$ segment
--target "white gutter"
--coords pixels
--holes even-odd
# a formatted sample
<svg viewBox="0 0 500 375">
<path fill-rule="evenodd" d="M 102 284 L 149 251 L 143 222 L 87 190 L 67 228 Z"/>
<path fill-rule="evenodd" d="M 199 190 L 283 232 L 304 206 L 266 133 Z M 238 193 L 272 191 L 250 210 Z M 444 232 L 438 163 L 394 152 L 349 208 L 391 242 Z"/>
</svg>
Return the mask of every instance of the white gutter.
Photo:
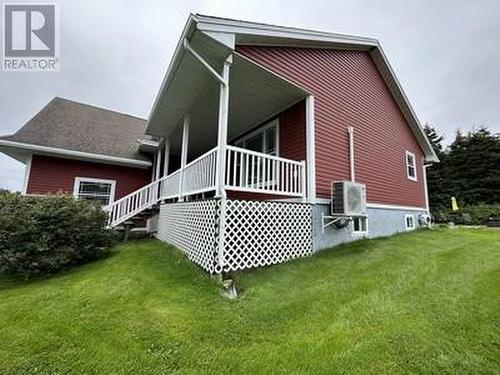
<svg viewBox="0 0 500 375">
<path fill-rule="evenodd" d="M 0 146 L 9 147 L 47 154 L 64 156 L 71 159 L 84 159 L 97 162 L 129 166 L 147 168 L 151 166 L 152 162 L 127 158 L 111 156 L 107 155 L 76 151 L 52 147 L 29 144 L 5 140 L 0 140 Z"/>
</svg>

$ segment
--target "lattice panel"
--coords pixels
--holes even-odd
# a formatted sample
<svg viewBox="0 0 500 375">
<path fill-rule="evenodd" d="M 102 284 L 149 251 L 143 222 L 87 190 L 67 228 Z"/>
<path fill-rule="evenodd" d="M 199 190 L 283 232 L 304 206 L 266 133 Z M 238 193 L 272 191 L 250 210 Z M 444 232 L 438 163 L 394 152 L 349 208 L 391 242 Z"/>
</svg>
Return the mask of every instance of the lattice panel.
<svg viewBox="0 0 500 375">
<path fill-rule="evenodd" d="M 220 272 L 220 268 L 216 264 L 217 257 L 215 255 L 217 247 L 218 217 L 220 210 L 220 200 L 209 200 L 166 204 L 161 206 L 158 227 L 158 239 L 171 243 L 179 248 L 186 253 L 189 259 L 211 273 Z"/>
<path fill-rule="evenodd" d="M 312 253 L 312 207 L 308 204 L 279 202 L 226 200 L 225 220 L 224 251 L 223 257 L 224 271 L 243 269 L 268 265 L 284 262 L 293 258 L 302 257 Z"/>
</svg>

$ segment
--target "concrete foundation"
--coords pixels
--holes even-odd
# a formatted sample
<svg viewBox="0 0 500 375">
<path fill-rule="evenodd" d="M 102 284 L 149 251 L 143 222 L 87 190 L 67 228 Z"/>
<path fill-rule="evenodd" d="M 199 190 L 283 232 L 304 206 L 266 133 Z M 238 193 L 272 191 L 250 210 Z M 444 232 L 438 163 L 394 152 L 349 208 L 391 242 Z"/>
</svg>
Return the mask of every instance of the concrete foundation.
<svg viewBox="0 0 500 375">
<path fill-rule="evenodd" d="M 330 206 L 327 204 L 316 204 L 313 208 L 313 251 L 317 251 L 348 242 L 364 238 L 373 238 L 393 235 L 394 234 L 407 231 L 406 226 L 406 218 L 408 214 L 413 216 L 416 229 L 420 227 L 419 220 L 420 215 L 427 212 L 424 210 L 414 210 L 377 208 L 368 208 L 367 212 L 368 216 L 367 229 L 367 233 L 353 233 L 353 225 L 352 220 L 345 228 L 337 228 L 334 224 L 323 229 L 322 214 L 326 216 L 330 215 Z"/>
</svg>

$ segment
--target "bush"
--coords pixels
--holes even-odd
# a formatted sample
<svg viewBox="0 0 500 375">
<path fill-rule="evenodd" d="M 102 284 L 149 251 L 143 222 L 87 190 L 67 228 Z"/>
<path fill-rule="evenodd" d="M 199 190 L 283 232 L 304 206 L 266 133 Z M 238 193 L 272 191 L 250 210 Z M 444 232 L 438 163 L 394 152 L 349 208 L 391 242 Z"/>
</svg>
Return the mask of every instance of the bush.
<svg viewBox="0 0 500 375">
<path fill-rule="evenodd" d="M 28 275 L 41 274 L 51 274 L 69 266 L 84 263 L 98 258 L 104 255 L 111 244 L 113 237 L 111 232 L 105 228 L 107 217 L 100 207 L 87 201 L 74 199 L 66 196 L 54 196 L 37 198 L 24 196 L 17 194 L 0 194 L 0 268 L 13 273 Z"/>
<path fill-rule="evenodd" d="M 450 209 L 442 209 L 433 211 L 434 220 L 438 223 L 443 223 L 454 222 L 455 224 L 466 225 L 486 225 L 490 218 L 500 218 L 500 204 L 477 204 L 479 205 L 467 206 L 463 206 L 457 211 L 453 211 Z"/>
</svg>

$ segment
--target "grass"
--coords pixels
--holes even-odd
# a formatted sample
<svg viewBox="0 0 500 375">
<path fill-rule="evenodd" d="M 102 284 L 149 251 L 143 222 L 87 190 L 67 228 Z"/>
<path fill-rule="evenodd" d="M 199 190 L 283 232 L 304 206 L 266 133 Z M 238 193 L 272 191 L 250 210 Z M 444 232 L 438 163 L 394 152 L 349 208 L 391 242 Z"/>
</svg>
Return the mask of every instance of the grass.
<svg viewBox="0 0 500 375">
<path fill-rule="evenodd" d="M 153 240 L 137 241 L 118 246 L 110 257 L 49 279 L 26 281 L 0 277 L 0 374 L 61 373 L 114 374 L 131 373 L 398 373 L 500 373 L 500 231 L 481 229 L 444 230 L 440 229 L 353 243 L 283 265 L 243 273 L 240 279 L 245 295 L 237 301 L 229 301 L 220 295 L 215 281 L 190 263 L 170 246 Z"/>
</svg>

